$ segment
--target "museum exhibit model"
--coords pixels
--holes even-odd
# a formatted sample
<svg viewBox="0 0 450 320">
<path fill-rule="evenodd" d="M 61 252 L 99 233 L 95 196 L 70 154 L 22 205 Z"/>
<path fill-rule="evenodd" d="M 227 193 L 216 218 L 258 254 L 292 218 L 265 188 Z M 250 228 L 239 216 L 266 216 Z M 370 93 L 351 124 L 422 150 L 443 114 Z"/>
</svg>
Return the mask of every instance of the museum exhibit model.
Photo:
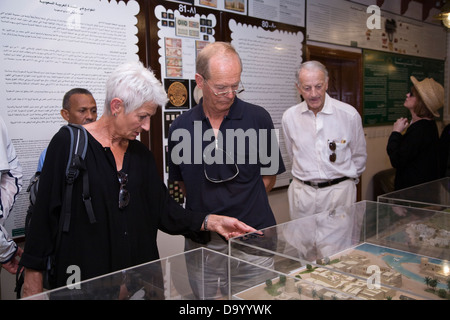
<svg viewBox="0 0 450 320">
<path fill-rule="evenodd" d="M 450 215 L 445 211 L 426 210 L 422 208 L 401 206 L 385 203 L 362 201 L 348 208 L 343 208 L 292 221 L 287 223 L 263 230 L 263 235 L 255 235 L 240 237 L 230 240 L 230 256 L 237 256 L 242 251 L 258 255 L 272 255 L 274 262 L 274 269 L 286 275 L 290 275 L 294 280 L 267 279 L 267 283 L 239 295 L 243 299 L 344 299 L 341 295 L 328 292 L 328 288 L 345 294 L 352 299 L 390 300 L 405 299 L 450 299 Z M 302 278 L 303 283 L 295 281 Z"/>
<path fill-rule="evenodd" d="M 228 255 L 202 248 L 190 251 L 79 283 L 74 281 L 66 286 L 34 296 L 27 299 L 118 299 L 147 300 L 154 299 L 177 300 L 206 300 L 210 299 L 235 300 L 426 300 L 450 300 L 450 216 L 445 209 L 441 211 L 389 203 L 362 201 L 353 205 L 295 220 L 230 240 Z"/>
</svg>

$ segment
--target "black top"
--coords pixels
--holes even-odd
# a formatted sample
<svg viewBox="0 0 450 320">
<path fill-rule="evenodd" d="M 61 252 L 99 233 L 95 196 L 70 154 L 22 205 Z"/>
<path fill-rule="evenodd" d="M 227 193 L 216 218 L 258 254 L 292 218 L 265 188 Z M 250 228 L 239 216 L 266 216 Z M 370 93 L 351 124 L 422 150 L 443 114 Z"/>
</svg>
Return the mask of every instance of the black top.
<svg viewBox="0 0 450 320">
<path fill-rule="evenodd" d="M 422 119 L 414 123 L 409 127 L 404 135 L 393 131 L 388 140 L 387 150 L 392 166 L 396 169 L 395 186 L 395 190 L 398 190 L 439 179 L 439 157 L 438 148 L 439 134 L 435 121 Z"/>
<path fill-rule="evenodd" d="M 236 98 L 228 114 L 224 119 L 220 127 L 220 133 L 216 139 L 212 131 L 212 127 L 203 111 L 202 101 L 194 108 L 178 117 L 170 127 L 169 142 L 169 179 L 175 181 L 184 181 L 187 190 L 186 207 L 191 210 L 225 215 L 234 217 L 257 229 L 273 226 L 276 222 L 269 203 L 265 187 L 261 175 L 277 175 L 283 173 L 285 169 L 272 120 L 268 112 L 262 108 Z M 220 157 L 214 160 L 216 164 L 209 165 L 203 156 L 211 154 Z M 219 148 L 217 154 L 213 151 L 216 141 Z M 211 178 L 224 181 L 220 183 L 210 182 Z M 177 164 L 176 156 L 182 155 Z M 225 151 L 229 156 L 224 157 Z"/>
<path fill-rule="evenodd" d="M 450 177 L 450 163 L 449 159 L 450 151 L 450 124 L 445 126 L 443 130 L 439 139 L 439 143 L 440 163 L 440 177 Z"/>
<path fill-rule="evenodd" d="M 105 148 L 88 133 L 89 143 L 85 162 L 89 175 L 89 183 L 96 223 L 90 224 L 82 199 L 82 178 L 77 179 L 74 184 L 74 194 L 72 202 L 72 212 L 69 232 L 62 235 L 60 248 L 57 258 L 57 286 L 66 285 L 66 279 L 71 275 L 67 273 L 67 267 L 71 265 L 79 266 L 82 280 L 87 279 L 160 258 L 159 257 L 156 240 L 158 227 L 169 234 L 179 234 L 200 229 L 205 215 L 185 210 L 170 197 L 167 189 L 159 177 L 152 154 L 140 141 L 130 141 L 124 159 L 122 171 L 128 174 L 128 182 L 125 187 L 129 191 L 130 197 L 129 205 L 123 209 L 119 209 L 118 202 L 120 186 L 114 156 L 109 148 Z M 45 270 L 47 257 L 53 253 L 65 184 L 65 167 L 67 163 L 70 141 L 69 133 L 65 130 L 60 130 L 53 138 L 48 149 L 41 177 L 37 199 L 21 262 L 25 267 L 37 270 Z"/>
</svg>

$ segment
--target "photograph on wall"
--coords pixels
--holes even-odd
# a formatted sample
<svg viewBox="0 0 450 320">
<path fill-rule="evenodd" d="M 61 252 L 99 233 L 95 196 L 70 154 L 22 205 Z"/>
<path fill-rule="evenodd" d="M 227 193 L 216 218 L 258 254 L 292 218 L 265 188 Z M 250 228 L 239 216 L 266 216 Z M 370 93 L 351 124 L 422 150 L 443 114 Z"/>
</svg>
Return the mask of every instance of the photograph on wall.
<svg viewBox="0 0 450 320">
<path fill-rule="evenodd" d="M 217 8 L 217 0 L 199 0 L 199 5 L 205 6 L 213 8 Z"/>
<path fill-rule="evenodd" d="M 195 44 L 196 55 L 195 58 L 197 58 L 198 54 L 206 45 L 210 43 L 209 41 L 196 41 Z"/>
<path fill-rule="evenodd" d="M 184 194 L 183 194 L 180 186 L 178 181 L 173 181 L 167 180 L 167 184 L 170 196 L 178 203 L 181 205 L 185 204 L 184 203 Z"/>
<path fill-rule="evenodd" d="M 241 14 L 247 15 L 247 0 L 195 0 L 195 4 L 196 6 L 208 8 L 214 10 L 226 11 Z M 249 0 L 252 1 L 254 0 Z"/>
<path fill-rule="evenodd" d="M 183 79 L 165 79 L 164 82 L 165 89 L 167 93 L 169 100 L 165 108 L 168 109 L 190 109 L 189 99 L 190 95 L 189 84 L 189 80 Z"/>
<path fill-rule="evenodd" d="M 174 120 L 180 115 L 181 115 L 181 111 L 173 111 L 171 112 L 164 112 L 164 124 L 165 138 L 169 137 L 168 136 L 170 127 Z"/>
<path fill-rule="evenodd" d="M 183 75 L 183 70 L 182 47 L 182 40 L 175 38 L 165 38 L 165 46 L 166 68 L 166 73 L 168 77 L 177 78 L 181 78 Z"/>
<path fill-rule="evenodd" d="M 167 7 L 162 5 L 156 5 L 154 12 L 154 16 L 157 20 L 156 24 L 159 30 L 157 34 L 158 36 L 158 47 L 160 48 L 157 52 L 160 57 L 159 62 L 161 70 L 161 78 L 171 78 L 194 79 L 195 75 L 195 61 L 198 51 L 208 43 L 215 41 L 214 30 L 217 24 L 217 19 L 215 14 L 198 14 L 185 16 L 179 10 L 178 4 L 167 2 Z M 180 33 L 174 28 L 164 24 L 165 16 L 169 17 L 173 16 L 177 23 L 186 24 L 184 31 Z M 198 35 L 194 37 L 192 32 L 189 36 L 189 31 L 198 31 Z"/>
<path fill-rule="evenodd" d="M 202 91 L 202 90 L 197 87 L 197 84 L 195 80 L 190 80 L 191 94 L 191 107 L 193 107 L 197 105 L 202 97 L 203 96 Z"/>
<path fill-rule="evenodd" d="M 200 23 L 201 22 L 196 19 L 192 19 L 183 17 L 176 17 L 175 28 L 176 32 L 176 36 L 184 37 L 199 38 L 200 36 Z"/>
<path fill-rule="evenodd" d="M 246 10 L 246 1 L 244 0 L 225 0 L 225 4 L 224 8 L 231 11 L 241 12 L 245 12 Z"/>
</svg>

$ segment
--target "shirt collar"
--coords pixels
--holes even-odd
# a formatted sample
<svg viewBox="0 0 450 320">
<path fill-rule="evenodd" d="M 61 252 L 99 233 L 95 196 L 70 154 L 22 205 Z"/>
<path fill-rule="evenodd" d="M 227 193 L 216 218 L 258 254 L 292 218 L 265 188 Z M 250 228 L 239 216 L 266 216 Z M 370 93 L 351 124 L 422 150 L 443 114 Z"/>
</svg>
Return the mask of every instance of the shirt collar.
<svg viewBox="0 0 450 320">
<path fill-rule="evenodd" d="M 244 108 L 244 104 L 243 101 L 236 97 L 235 97 L 234 101 L 230 108 L 228 115 L 225 118 L 236 120 L 242 119 L 243 115 Z M 202 121 L 206 119 L 206 116 L 203 109 L 203 98 L 202 98 L 199 103 L 198 105 L 193 108 L 193 121 Z"/>
<path fill-rule="evenodd" d="M 332 98 L 326 92 L 326 96 L 324 106 L 321 112 L 327 114 L 332 114 L 333 112 L 333 110 L 331 100 Z"/>
<path fill-rule="evenodd" d="M 331 114 L 333 113 L 333 109 L 331 101 L 332 98 L 326 93 L 324 106 L 320 112 L 318 113 Z M 301 112 L 303 113 L 309 111 L 307 104 L 305 101 L 301 104 Z"/>
</svg>

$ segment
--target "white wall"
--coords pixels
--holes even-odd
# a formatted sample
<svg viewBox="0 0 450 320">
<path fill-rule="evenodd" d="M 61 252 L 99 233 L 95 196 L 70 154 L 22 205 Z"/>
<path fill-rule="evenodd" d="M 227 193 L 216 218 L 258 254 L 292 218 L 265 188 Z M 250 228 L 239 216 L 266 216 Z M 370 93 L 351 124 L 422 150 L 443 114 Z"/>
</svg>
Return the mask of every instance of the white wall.
<svg viewBox="0 0 450 320">
<path fill-rule="evenodd" d="M 380 171 L 387 169 L 392 168 L 386 149 L 388 139 L 392 130 L 392 126 L 381 126 L 377 127 L 365 128 L 364 130 L 366 138 L 367 150 L 367 160 L 366 169 L 361 178 L 361 194 L 362 200 L 376 200 L 373 196 L 374 189 L 373 180 L 374 175 Z"/>
</svg>

